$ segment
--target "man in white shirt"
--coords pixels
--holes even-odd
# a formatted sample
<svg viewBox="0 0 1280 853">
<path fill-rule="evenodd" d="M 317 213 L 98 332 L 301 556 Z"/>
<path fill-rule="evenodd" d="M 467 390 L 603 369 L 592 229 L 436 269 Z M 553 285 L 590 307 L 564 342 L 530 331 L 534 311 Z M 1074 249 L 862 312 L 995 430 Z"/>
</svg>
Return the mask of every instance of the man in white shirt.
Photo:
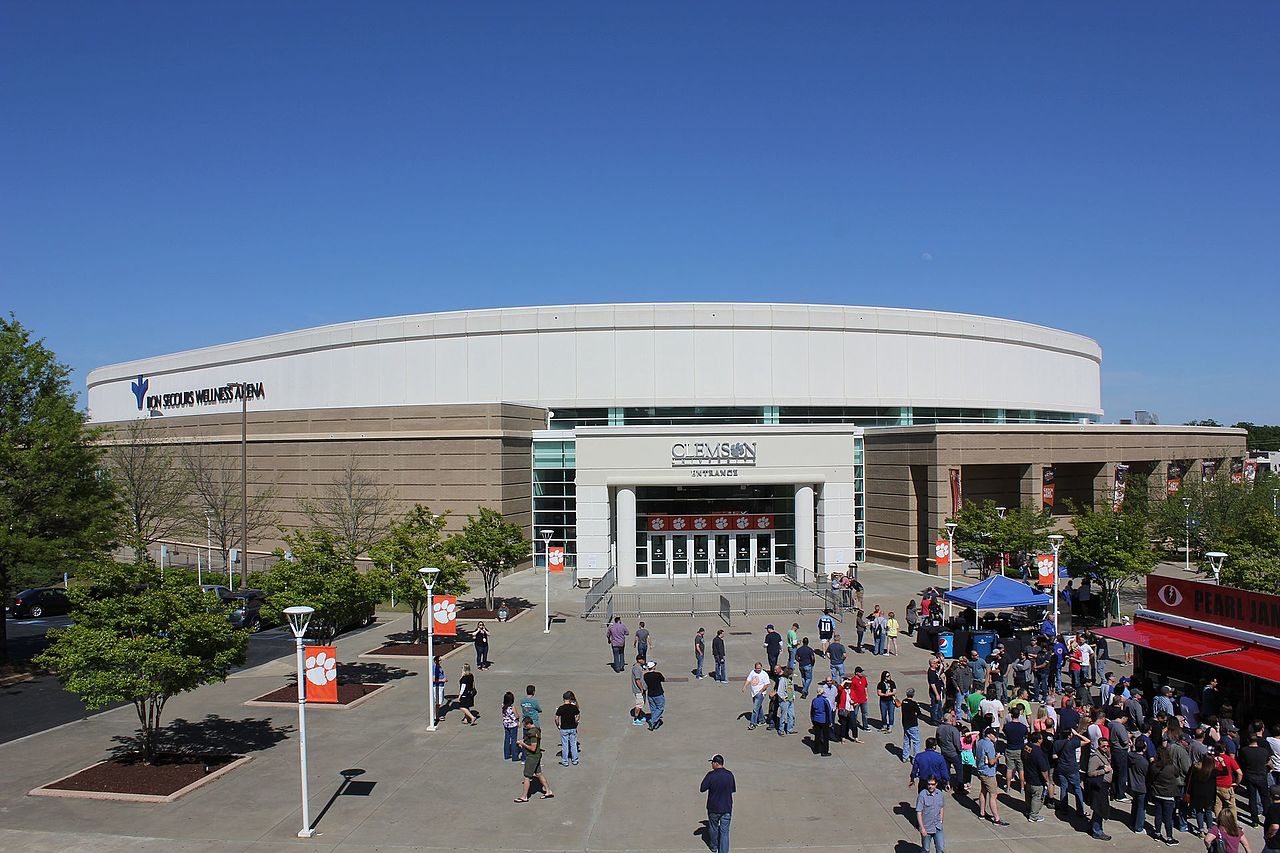
<svg viewBox="0 0 1280 853">
<path fill-rule="evenodd" d="M 1081 656 L 1082 680 L 1086 683 L 1092 682 L 1093 678 L 1093 673 L 1094 651 L 1091 645 L 1081 636 L 1078 641 L 1077 645 L 1080 651 Z"/>
<path fill-rule="evenodd" d="M 766 696 L 770 682 L 770 675 L 764 671 L 762 661 L 757 661 L 752 670 L 747 676 L 743 686 L 744 694 L 749 688 L 753 703 L 753 708 L 750 720 L 749 730 L 753 730 L 765 721 L 764 700 Z"/>
<path fill-rule="evenodd" d="M 988 725 L 995 727 L 1001 726 L 1004 722 L 1005 706 L 997 697 L 996 688 L 988 687 L 985 698 L 979 703 L 979 712 L 988 716 L 990 721 Z"/>
</svg>

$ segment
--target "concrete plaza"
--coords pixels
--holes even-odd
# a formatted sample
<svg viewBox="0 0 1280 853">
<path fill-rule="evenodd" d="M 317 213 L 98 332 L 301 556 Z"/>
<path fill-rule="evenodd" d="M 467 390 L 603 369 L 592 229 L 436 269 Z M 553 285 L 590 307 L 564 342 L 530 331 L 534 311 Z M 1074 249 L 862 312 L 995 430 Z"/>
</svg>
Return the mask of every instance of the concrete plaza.
<svg viewBox="0 0 1280 853">
<path fill-rule="evenodd" d="M 32 851 L 493 850 L 694 851 L 706 849 L 698 834 L 706 815 L 698 786 L 713 753 L 723 753 L 738 782 L 731 836 L 734 850 L 807 849 L 904 853 L 920 849 L 911 816 L 915 794 L 896 752 L 902 736 L 870 733 L 861 744 L 833 744 L 833 758 L 816 758 L 800 736 L 782 738 L 737 719 L 751 707 L 739 684 L 689 680 L 693 631 L 705 625 L 709 638 L 722 624 L 718 617 L 651 619 L 652 655 L 668 679 L 667 724 L 657 732 L 630 725 L 628 675 L 613 673 L 601 623 L 578 619 L 583 597 L 560 578 L 551 608 L 565 616 L 543 635 L 540 607 L 508 625 L 491 624 L 493 669 L 477 675 L 479 726 L 467 727 L 453 711 L 434 733 L 427 730 L 423 660 L 361 662 L 393 686 L 354 710 L 314 709 L 308 715 L 312 817 L 319 835 L 309 840 L 295 838 L 301 822 L 295 709 L 245 708 L 243 702 L 286 683 L 294 668 L 292 656 L 235 674 L 229 681 L 172 699 L 165 721 L 209 722 L 214 737 L 254 756 L 253 762 L 169 805 L 28 797 L 25 792 L 104 758 L 117 739 L 134 734 L 133 708 L 117 709 L 0 746 L 0 849 Z M 947 850 L 1027 853 L 1094 849 L 1149 850 L 1154 843 L 1113 821 L 1108 826 L 1116 841 L 1103 845 L 1075 827 L 1052 818 L 1039 825 L 1025 821 L 1018 796 L 1001 798 L 1010 827 L 995 828 L 953 799 L 947 801 Z M 527 683 L 537 684 L 548 749 L 544 767 L 557 797 L 518 805 L 521 765 L 503 761 L 499 704 L 504 690 L 521 696 Z M 769 621 L 783 631 L 794 620 L 816 641 L 813 615 L 776 614 L 735 618 L 727 630 L 729 675 L 740 679 L 762 654 L 762 634 Z M 900 614 L 928 579 L 913 573 L 870 567 L 863 570 L 867 608 L 877 603 Z M 582 707 L 582 764 L 561 768 L 555 757 L 559 743 L 551 717 L 565 689 L 574 690 Z M 911 685 L 923 696 L 926 654 L 902 638 L 899 657 L 852 656 L 848 667 L 863 665 L 873 682 L 881 669 L 890 669 L 902 690 Z M 389 614 L 381 628 L 337 641 L 341 660 L 354 663 L 384 635 L 408 629 L 409 616 Z M 526 572 L 504 581 L 498 592 L 542 602 L 542 576 Z M 452 695 L 463 662 L 474 661 L 468 648 L 445 659 Z M 361 769 L 362 790 L 337 796 L 345 769 Z M 807 730 L 807 702 L 798 707 L 799 730 Z"/>
</svg>

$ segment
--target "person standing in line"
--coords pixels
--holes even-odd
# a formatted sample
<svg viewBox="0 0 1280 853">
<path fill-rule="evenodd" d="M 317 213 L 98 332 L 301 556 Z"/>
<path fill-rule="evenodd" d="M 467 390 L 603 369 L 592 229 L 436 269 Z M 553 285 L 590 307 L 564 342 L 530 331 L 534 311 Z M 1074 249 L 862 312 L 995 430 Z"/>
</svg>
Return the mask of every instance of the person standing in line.
<svg viewBox="0 0 1280 853">
<path fill-rule="evenodd" d="M 577 732 L 580 716 L 580 711 L 575 694 L 571 691 L 565 691 L 562 697 L 564 703 L 558 707 L 555 715 L 561 738 L 561 766 L 578 765 L 579 761 L 579 753 L 577 737 Z"/>
<path fill-rule="evenodd" d="M 633 641 L 636 654 L 644 657 L 646 661 L 650 660 L 650 640 L 651 632 L 646 628 L 645 622 L 640 621 Z"/>
<path fill-rule="evenodd" d="M 954 710 L 948 710 L 943 713 L 942 723 L 936 727 L 935 738 L 940 752 L 948 766 L 952 790 L 957 794 L 968 795 L 964 765 L 961 756 L 962 747 L 961 738 Z"/>
<path fill-rule="evenodd" d="M 786 635 L 786 645 L 788 656 L 788 660 L 787 667 L 793 670 L 796 668 L 796 652 L 799 645 L 798 633 L 799 627 L 798 623 L 793 623 Z"/>
<path fill-rule="evenodd" d="M 859 742 L 859 727 L 864 731 L 870 731 L 867 711 L 869 684 L 863 669 L 859 667 L 855 667 L 853 676 L 849 680 L 849 696 L 852 706 L 850 714 L 850 720 L 854 741 Z"/>
<path fill-rule="evenodd" d="M 727 683 L 726 654 L 723 629 L 719 629 L 713 638 L 712 643 L 712 653 L 714 664 L 713 679 L 719 683 Z"/>
<path fill-rule="evenodd" d="M 468 725 L 476 725 L 477 716 L 474 712 L 474 703 L 476 695 L 475 680 L 469 664 L 463 664 L 463 673 L 460 680 L 459 693 L 457 703 L 463 715 L 463 722 Z"/>
<path fill-rule="evenodd" d="M 845 646 L 841 643 L 839 634 L 835 634 L 827 649 L 831 677 L 839 683 L 843 681 L 845 674 L 845 665 L 847 650 Z"/>
<path fill-rule="evenodd" d="M 769 663 L 769 668 L 770 672 L 774 671 L 778 664 L 782 646 L 782 637 L 775 629 L 773 624 L 767 625 L 763 644 Z"/>
<path fill-rule="evenodd" d="M 644 679 L 644 674 L 646 667 L 646 660 L 641 656 L 637 655 L 631 670 L 631 687 L 633 695 L 634 706 L 631 712 L 634 725 L 638 726 L 645 725 L 647 718 L 645 707 L 645 695 L 646 691 Z"/>
<path fill-rule="evenodd" d="M 885 625 L 885 632 L 887 640 L 887 652 L 892 655 L 897 656 L 897 640 L 900 630 L 900 626 L 894 612 L 889 612 L 886 618 Z"/>
<path fill-rule="evenodd" d="M 522 750 L 518 747 L 520 720 L 516 707 L 515 698 L 513 692 L 507 691 L 503 696 L 501 712 L 504 735 L 504 760 L 519 762 L 523 761 L 524 757 Z"/>
<path fill-rule="evenodd" d="M 965 700 L 973 688 L 973 675 L 971 669 L 963 659 L 955 659 L 949 668 L 950 680 L 954 689 L 953 701 L 957 710 L 957 719 L 969 720 L 968 708 Z"/>
<path fill-rule="evenodd" d="M 841 598 L 841 602 L 842 610 L 846 611 L 852 608 L 853 590 L 853 581 L 851 576 L 847 575 L 843 575 L 840 582 Z"/>
<path fill-rule="evenodd" d="M 524 725 L 524 737 L 518 744 L 525 752 L 523 788 L 521 796 L 515 799 L 514 803 L 528 803 L 532 781 L 538 781 L 542 788 L 541 798 L 545 799 L 554 798 L 554 794 L 551 789 L 541 767 L 543 751 L 541 730 L 531 717 L 526 716 L 523 721 Z"/>
<path fill-rule="evenodd" d="M 1250 727 L 1249 736 L 1244 745 L 1238 750 L 1237 758 L 1241 771 L 1250 813 L 1250 823 L 1254 826 L 1261 826 L 1262 814 L 1266 806 L 1268 789 L 1270 784 L 1269 768 L 1272 757 L 1270 748 L 1265 740 L 1265 726 L 1260 722 L 1255 722 Z"/>
<path fill-rule="evenodd" d="M 526 688 L 526 696 L 520 701 L 520 714 L 522 718 L 531 718 L 535 727 L 540 727 L 540 716 L 542 709 L 538 700 L 534 697 L 536 690 L 535 685 L 529 684 Z"/>
<path fill-rule="evenodd" d="M 917 821 L 921 836 L 921 845 L 922 853 L 944 853 L 944 835 L 943 828 L 945 805 L 945 796 L 939 789 L 939 779 L 931 774 L 926 781 L 926 788 L 918 793 L 915 806 Z"/>
<path fill-rule="evenodd" d="M 1214 775 L 1216 790 L 1216 799 L 1215 812 L 1227 810 L 1231 813 L 1232 817 L 1238 819 L 1236 803 L 1235 788 L 1242 780 L 1243 776 L 1240 768 L 1234 757 L 1219 750 L 1211 747 L 1214 760 Z"/>
<path fill-rule="evenodd" d="M 927 679 L 930 713 L 930 722 L 936 727 L 941 724 L 943 717 L 942 713 L 945 696 L 945 680 L 942 674 L 941 664 L 938 658 L 930 658 L 927 673 Z"/>
<path fill-rule="evenodd" d="M 1100 739 L 1097 745 L 1089 750 L 1085 768 L 1087 798 L 1092 809 L 1090 833 L 1095 839 L 1107 841 L 1112 838 L 1104 832 L 1103 823 L 1109 815 L 1109 799 L 1113 770 L 1110 753 L 1110 742 L 1106 739 Z"/>
<path fill-rule="evenodd" d="M 615 616 L 613 622 L 606 628 L 606 638 L 613 652 L 613 667 L 616 672 L 620 673 L 624 671 L 625 667 L 624 655 L 625 651 L 626 637 L 629 633 L 622 621 L 620 616 Z"/>
<path fill-rule="evenodd" d="M 1025 791 L 1025 769 L 1023 765 L 1024 747 L 1028 740 L 1029 727 L 1023 722 L 1021 706 L 1012 706 L 1010 710 L 1010 720 L 1001 727 L 1005 741 L 1006 789 L 1012 791 L 1016 789 Z"/>
<path fill-rule="evenodd" d="M 914 688 L 908 688 L 905 692 L 905 697 L 898 705 L 901 712 L 901 720 L 903 731 L 902 753 L 901 760 L 905 762 L 911 761 L 920 750 L 920 738 L 919 725 L 920 707 L 914 698 L 915 692 Z"/>
<path fill-rule="evenodd" d="M 824 691 L 819 690 L 814 696 L 811 706 L 811 719 L 814 735 L 814 754 L 824 757 L 831 757 L 829 741 L 831 723 L 834 715 L 833 708 Z"/>
<path fill-rule="evenodd" d="M 1277 853 L 1280 849 L 1280 784 L 1273 784 L 1270 789 L 1270 795 L 1271 801 L 1266 810 L 1263 827 L 1263 848 L 1262 853 Z"/>
<path fill-rule="evenodd" d="M 914 637 L 914 633 L 920 622 L 920 616 L 915 599 L 913 597 L 908 604 L 904 616 L 906 627 L 906 633 L 908 637 Z"/>
<path fill-rule="evenodd" d="M 1080 773 L 1079 757 L 1084 741 L 1073 727 L 1065 727 L 1060 729 L 1054 741 L 1053 754 L 1056 759 L 1055 776 L 1059 793 L 1054 805 L 1061 818 L 1069 821 L 1070 795 L 1074 794 L 1077 810 L 1081 818 L 1085 817 L 1084 793 Z"/>
<path fill-rule="evenodd" d="M 911 763 L 911 769 L 908 782 L 908 788 L 913 784 L 917 784 L 917 792 L 924 790 L 928 779 L 933 778 L 938 779 L 939 789 L 946 789 L 950 780 L 950 770 L 946 759 L 939 753 L 937 738 L 930 737 L 925 742 L 925 748 L 916 754 Z"/>
<path fill-rule="evenodd" d="M 818 653 L 824 655 L 826 654 L 828 645 L 834 634 L 835 626 L 835 622 L 830 608 L 826 608 L 817 621 L 817 626 L 821 647 Z"/>
<path fill-rule="evenodd" d="M 1149 785 L 1147 780 L 1150 775 L 1150 762 L 1145 752 L 1135 746 L 1127 756 L 1128 791 L 1133 803 L 1130 822 L 1132 831 L 1136 834 L 1145 833 L 1145 823 L 1149 798 Z"/>
<path fill-rule="evenodd" d="M 885 670 L 881 675 L 880 679 L 876 686 L 881 720 L 881 731 L 886 734 L 891 733 L 894 721 L 896 702 L 896 685 L 889 671 Z"/>
<path fill-rule="evenodd" d="M 1009 826 L 1008 822 L 1000 819 L 998 799 L 999 790 L 997 781 L 998 759 L 996 747 L 997 737 L 997 729 L 987 727 L 974 745 L 973 752 L 980 785 L 979 796 L 979 817 L 990 820 L 995 826 Z"/>
<path fill-rule="evenodd" d="M 435 693 L 435 709 L 437 717 L 436 723 L 444 719 L 445 692 L 447 681 L 446 673 L 441 663 L 441 658 L 437 655 L 434 659 L 432 667 L 432 687 Z"/>
<path fill-rule="evenodd" d="M 762 662 L 757 661 L 753 669 L 747 676 L 742 688 L 744 695 L 749 689 L 753 704 L 748 730 L 753 730 L 764 721 L 764 700 L 769 684 L 769 675 L 764 670 Z"/>
<path fill-rule="evenodd" d="M 1044 748 L 1044 732 L 1034 732 L 1029 735 L 1023 748 L 1021 764 L 1024 768 L 1025 778 L 1024 790 L 1027 804 L 1027 818 L 1029 822 L 1039 823 L 1046 819 L 1040 813 L 1048 797 L 1052 792 L 1050 759 Z"/>
<path fill-rule="evenodd" d="M 864 653 L 865 649 L 865 635 L 868 629 L 868 622 L 865 613 L 860 608 L 855 611 L 855 619 L 856 637 L 857 641 L 855 651 L 860 654 Z"/>
<path fill-rule="evenodd" d="M 664 724 L 663 717 L 666 705 L 666 700 L 663 685 L 664 677 L 657 667 L 656 661 L 647 661 L 646 670 L 643 676 L 650 707 L 649 730 L 654 732 Z"/>
<path fill-rule="evenodd" d="M 724 756 L 717 754 L 709 759 L 712 769 L 704 776 L 699 791 L 707 793 L 707 803 L 708 823 L 706 838 L 711 853 L 727 853 L 730 849 L 730 829 L 733 795 L 736 791 L 736 783 L 733 774 L 724 767 Z"/>
<path fill-rule="evenodd" d="M 874 609 L 870 621 L 870 626 L 873 642 L 873 654 L 877 656 L 885 655 L 887 647 L 887 618 L 877 605 Z"/>
<path fill-rule="evenodd" d="M 1250 853 L 1250 847 L 1244 831 L 1240 826 L 1232 813 L 1225 811 L 1219 815 L 1217 826 L 1210 830 L 1205 837 L 1206 846 L 1210 849 L 1215 840 L 1222 842 L 1222 846 L 1226 853 Z"/>
<path fill-rule="evenodd" d="M 770 669 L 770 684 L 767 694 L 768 702 L 766 716 L 766 728 L 771 731 L 780 732 L 782 721 L 780 711 L 781 695 L 776 688 L 777 681 L 781 676 L 783 668 L 780 664 Z"/>
<path fill-rule="evenodd" d="M 693 648 L 695 659 L 695 667 L 691 674 L 699 681 L 704 678 L 703 664 L 705 656 L 705 629 L 701 627 L 696 632 L 693 643 Z"/>
<path fill-rule="evenodd" d="M 1179 772 L 1169 748 L 1166 744 L 1159 749 L 1154 760 L 1150 764 L 1148 776 L 1148 788 L 1149 796 L 1154 806 L 1153 837 L 1172 845 L 1174 822 L 1175 802 L 1182 797 L 1183 792 L 1178 780 Z M 1133 818 L 1133 825 L 1135 829 L 1141 826 L 1136 803 Z"/>
<path fill-rule="evenodd" d="M 855 605 L 856 609 L 860 611 L 864 609 L 864 588 L 857 578 L 857 563 L 851 563 L 851 571 L 853 578 L 852 586 L 854 591 Z"/>
<path fill-rule="evenodd" d="M 800 692 L 801 698 L 807 699 L 812 685 L 813 671 L 816 659 L 814 650 L 809 646 L 809 638 L 805 637 L 801 642 L 801 646 L 797 649 L 796 658 L 802 680 L 802 684 Z"/>
<path fill-rule="evenodd" d="M 490 633 L 485 626 L 485 622 L 481 621 L 477 624 L 473 637 L 473 641 L 475 649 L 477 671 L 483 671 L 490 667 L 490 663 L 488 658 Z"/>
<path fill-rule="evenodd" d="M 792 677 L 793 671 L 788 667 L 784 667 L 775 682 L 774 691 L 779 703 L 777 733 L 781 736 L 795 733 L 795 715 L 794 711 L 795 693 L 794 681 Z"/>
</svg>

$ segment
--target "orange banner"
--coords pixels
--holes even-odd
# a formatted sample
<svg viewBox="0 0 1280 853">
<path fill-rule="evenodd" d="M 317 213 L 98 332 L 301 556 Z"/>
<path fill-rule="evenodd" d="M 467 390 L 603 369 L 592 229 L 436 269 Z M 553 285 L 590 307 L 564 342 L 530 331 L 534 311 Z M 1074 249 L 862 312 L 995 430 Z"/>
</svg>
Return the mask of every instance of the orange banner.
<svg viewBox="0 0 1280 853">
<path fill-rule="evenodd" d="M 1054 557 L 1051 555 L 1040 554 L 1035 557 L 1037 569 L 1039 586 L 1052 586 L 1054 583 Z"/>
<path fill-rule="evenodd" d="M 309 646 L 304 648 L 304 659 L 305 697 L 308 702 L 323 703 L 338 703 L 336 648 L 331 646 Z"/>
<path fill-rule="evenodd" d="M 434 634 L 446 636 L 455 636 L 457 632 L 456 616 L 457 612 L 457 596 L 447 595 L 442 596 L 434 596 L 431 611 L 431 616 L 433 623 L 432 629 Z"/>
<path fill-rule="evenodd" d="M 938 539 L 935 543 L 935 551 L 936 565 L 943 567 L 947 566 L 950 562 L 950 547 L 948 539 Z"/>
<path fill-rule="evenodd" d="M 547 558 L 548 571 L 552 573 L 561 573 L 565 571 L 565 551 L 563 547 L 559 546 L 548 547 Z"/>
</svg>

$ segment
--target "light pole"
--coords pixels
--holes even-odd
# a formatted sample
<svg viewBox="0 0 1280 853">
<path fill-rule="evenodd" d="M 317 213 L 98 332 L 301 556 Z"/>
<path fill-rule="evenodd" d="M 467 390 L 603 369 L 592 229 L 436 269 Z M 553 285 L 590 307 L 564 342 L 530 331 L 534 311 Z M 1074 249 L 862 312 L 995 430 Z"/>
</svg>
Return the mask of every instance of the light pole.
<svg viewBox="0 0 1280 853">
<path fill-rule="evenodd" d="M 1184 506 L 1185 524 L 1185 540 L 1184 563 L 1184 570 L 1190 572 L 1189 558 L 1190 550 L 1190 538 L 1191 516 L 1190 510 L 1191 502 L 1190 498 L 1183 498 L 1182 502 Z"/>
<path fill-rule="evenodd" d="M 1064 537 L 1062 534 L 1050 534 L 1049 538 L 1054 557 L 1053 572 L 1053 617 L 1055 636 L 1059 633 L 1058 629 L 1059 613 L 1059 600 L 1057 587 L 1059 572 L 1059 553 Z"/>
<path fill-rule="evenodd" d="M 309 623 L 315 611 L 311 606 L 293 606 L 283 609 L 295 638 L 296 645 L 299 725 L 300 762 L 302 809 L 302 828 L 296 835 L 301 838 L 309 838 L 315 836 L 315 830 L 311 828 L 309 809 L 309 792 L 307 762 L 306 724 L 305 719 L 306 695 L 303 638 Z"/>
<path fill-rule="evenodd" d="M 1007 508 L 1003 506 L 997 506 L 996 508 L 999 520 L 1004 520 L 1006 516 Z M 1005 553 L 1002 548 L 1000 555 L 1000 572 L 1002 576 L 1005 574 Z"/>
<path fill-rule="evenodd" d="M 1220 584 L 1220 575 L 1224 560 L 1228 556 L 1225 552 L 1217 551 L 1206 552 L 1205 556 L 1210 560 L 1211 567 L 1214 574 L 1215 584 Z"/>
<path fill-rule="evenodd" d="M 1278 498 L 1280 498 L 1280 488 L 1272 488 L 1273 502 L 1273 515 L 1280 514 L 1277 509 L 1278 503 Z"/>
<path fill-rule="evenodd" d="M 212 574 L 213 570 L 212 563 L 212 537 L 211 530 L 213 515 L 213 511 L 209 509 L 205 509 L 207 541 L 206 544 L 206 564 Z"/>
<path fill-rule="evenodd" d="M 434 648 L 433 642 L 434 634 L 433 628 L 434 618 L 432 590 L 440 571 L 437 567 L 425 567 L 418 570 L 427 594 L 427 624 L 429 687 L 429 699 L 428 708 L 429 714 L 428 731 L 436 731 L 435 684 L 435 671 Z"/>
<path fill-rule="evenodd" d="M 540 535 L 544 543 L 544 634 L 550 633 L 551 616 L 549 606 L 549 576 L 550 572 L 549 549 L 549 544 L 554 534 L 553 529 L 541 529 Z"/>
<path fill-rule="evenodd" d="M 946 522 L 945 526 L 947 530 L 948 540 L 948 593 L 952 592 L 954 587 L 953 580 L 953 574 L 955 557 L 954 542 L 954 534 L 958 525 L 954 522 Z M 952 616 L 952 604 L 949 598 L 947 602 L 948 612 L 948 617 Z"/>
</svg>

